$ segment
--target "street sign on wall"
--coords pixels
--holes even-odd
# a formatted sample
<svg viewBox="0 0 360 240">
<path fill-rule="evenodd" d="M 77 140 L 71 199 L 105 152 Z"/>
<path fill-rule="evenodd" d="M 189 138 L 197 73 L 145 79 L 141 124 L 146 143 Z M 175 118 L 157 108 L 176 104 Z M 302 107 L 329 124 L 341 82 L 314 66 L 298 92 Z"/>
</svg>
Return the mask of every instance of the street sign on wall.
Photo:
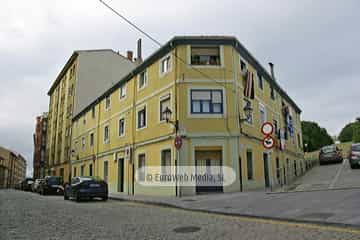
<svg viewBox="0 0 360 240">
<path fill-rule="evenodd" d="M 273 148 L 275 145 L 275 139 L 270 135 L 266 136 L 263 140 L 263 144 L 264 148 L 269 149 Z"/>
<path fill-rule="evenodd" d="M 263 124 L 261 128 L 261 132 L 266 136 L 271 135 L 273 133 L 274 129 L 273 124 L 270 122 L 267 122 L 263 123 Z"/>
</svg>

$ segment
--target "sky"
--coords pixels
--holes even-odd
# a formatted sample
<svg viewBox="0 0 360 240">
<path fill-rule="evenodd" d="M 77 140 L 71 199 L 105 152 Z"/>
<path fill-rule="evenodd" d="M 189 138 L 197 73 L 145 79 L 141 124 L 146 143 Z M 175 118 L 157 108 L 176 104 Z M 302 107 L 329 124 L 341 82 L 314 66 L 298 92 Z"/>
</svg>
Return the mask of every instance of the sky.
<svg viewBox="0 0 360 240">
<path fill-rule="evenodd" d="M 155 1 L 141 0 L 122 1 L 103 0 L 127 17 L 163 44 L 175 35 L 233 35 L 268 69 L 268 62 L 274 62 L 276 79 L 303 111 L 301 119 L 315 121 L 332 135 L 337 135 L 345 124 L 360 116 L 359 102 L 360 98 L 360 33 L 359 29 L 360 17 L 360 1 L 354 0 L 301 0 L 254 0 L 250 1 L 238 0 L 184 0 L 180 1 L 160 0 Z M 135 30 L 105 7 L 97 0 L 2 0 L 0 13 L 0 145 L 14 150 L 26 157 L 28 165 L 28 175 L 32 175 L 33 139 L 32 135 L 35 127 L 35 117 L 48 109 L 49 98 L 47 92 L 58 74 L 74 50 L 111 48 L 125 55 L 127 50 L 135 51 L 137 38 L 143 38 L 143 55 L 146 57 L 157 49 L 156 45 Z"/>
</svg>

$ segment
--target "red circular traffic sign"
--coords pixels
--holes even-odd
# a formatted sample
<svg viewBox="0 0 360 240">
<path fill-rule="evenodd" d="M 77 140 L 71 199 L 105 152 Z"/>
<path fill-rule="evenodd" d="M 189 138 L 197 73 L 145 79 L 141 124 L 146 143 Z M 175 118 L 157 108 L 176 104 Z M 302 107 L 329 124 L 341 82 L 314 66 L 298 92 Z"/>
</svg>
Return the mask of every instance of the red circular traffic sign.
<svg viewBox="0 0 360 240">
<path fill-rule="evenodd" d="M 274 129 L 274 127 L 272 123 L 270 122 L 266 122 L 262 124 L 261 128 L 261 132 L 266 136 L 271 135 L 273 133 Z"/>
<path fill-rule="evenodd" d="M 269 149 L 273 148 L 275 145 L 275 139 L 270 135 L 266 136 L 263 140 L 263 144 L 264 148 Z"/>
<path fill-rule="evenodd" d="M 181 136 L 176 136 L 174 142 L 174 146 L 175 144 L 176 149 L 180 149 L 182 145 L 182 140 Z"/>
</svg>

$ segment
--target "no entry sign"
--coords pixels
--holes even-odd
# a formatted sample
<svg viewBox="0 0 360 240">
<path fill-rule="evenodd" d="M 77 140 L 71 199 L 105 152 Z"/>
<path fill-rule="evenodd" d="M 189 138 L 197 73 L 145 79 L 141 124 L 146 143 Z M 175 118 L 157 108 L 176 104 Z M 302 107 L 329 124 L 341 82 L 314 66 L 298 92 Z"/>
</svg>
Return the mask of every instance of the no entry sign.
<svg viewBox="0 0 360 240">
<path fill-rule="evenodd" d="M 263 124 L 261 128 L 261 132 L 266 136 L 268 136 L 272 134 L 274 130 L 273 124 L 270 122 L 267 122 L 263 123 Z"/>
<path fill-rule="evenodd" d="M 182 145 L 182 140 L 181 136 L 176 136 L 175 141 L 174 139 L 174 144 L 176 148 L 176 149 L 180 149 Z"/>
</svg>

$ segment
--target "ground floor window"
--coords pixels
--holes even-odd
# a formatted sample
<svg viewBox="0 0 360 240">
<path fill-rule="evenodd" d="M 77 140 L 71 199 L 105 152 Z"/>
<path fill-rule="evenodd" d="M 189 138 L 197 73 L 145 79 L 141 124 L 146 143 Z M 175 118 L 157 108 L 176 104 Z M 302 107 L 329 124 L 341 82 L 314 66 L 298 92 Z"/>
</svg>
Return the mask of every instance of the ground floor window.
<svg viewBox="0 0 360 240">
<path fill-rule="evenodd" d="M 77 168 L 75 166 L 73 169 L 73 177 L 75 177 L 77 173 Z"/>
<path fill-rule="evenodd" d="M 167 174 L 165 175 L 171 174 L 170 168 L 171 164 L 171 151 L 170 149 L 166 149 L 161 152 L 161 163 L 162 169 L 161 167 L 162 174 Z"/>
<path fill-rule="evenodd" d="M 80 171 L 80 176 L 84 176 L 84 165 L 82 165 Z"/>
<path fill-rule="evenodd" d="M 103 171 L 105 171 L 103 173 L 104 177 L 104 181 L 108 182 L 108 161 L 104 161 L 104 167 Z"/>
<path fill-rule="evenodd" d="M 92 176 L 93 174 L 93 165 L 91 164 L 89 164 L 89 176 Z"/>
</svg>

